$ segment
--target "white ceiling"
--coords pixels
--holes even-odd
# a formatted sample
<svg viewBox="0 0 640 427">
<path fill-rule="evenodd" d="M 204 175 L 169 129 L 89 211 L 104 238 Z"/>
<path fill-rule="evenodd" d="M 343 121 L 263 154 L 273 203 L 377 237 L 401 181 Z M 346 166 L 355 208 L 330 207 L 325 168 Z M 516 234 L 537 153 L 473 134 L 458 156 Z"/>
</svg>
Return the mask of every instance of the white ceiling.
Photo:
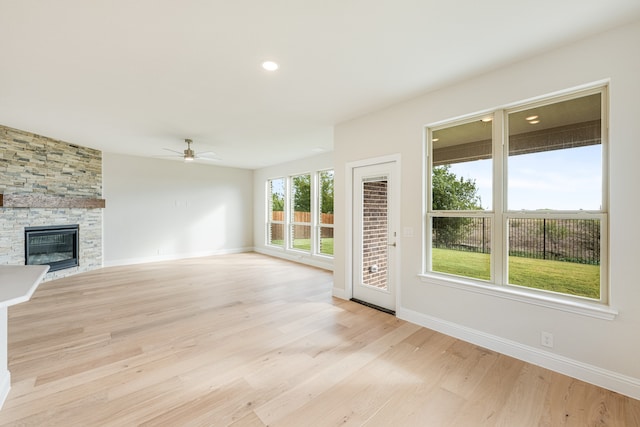
<svg viewBox="0 0 640 427">
<path fill-rule="evenodd" d="M 215 164 L 253 169 L 332 150 L 333 126 L 338 123 L 468 77 L 640 18 L 640 0 L 540 0 L 533 2 L 514 0 L 289 0 L 0 0 L 0 124 L 110 152 L 149 156 L 169 154 L 163 148 L 183 150 L 185 138 L 193 138 L 195 152 L 212 150 L 223 160 Z M 266 59 L 277 61 L 281 68 L 272 74 L 262 70 L 259 64 Z"/>
</svg>

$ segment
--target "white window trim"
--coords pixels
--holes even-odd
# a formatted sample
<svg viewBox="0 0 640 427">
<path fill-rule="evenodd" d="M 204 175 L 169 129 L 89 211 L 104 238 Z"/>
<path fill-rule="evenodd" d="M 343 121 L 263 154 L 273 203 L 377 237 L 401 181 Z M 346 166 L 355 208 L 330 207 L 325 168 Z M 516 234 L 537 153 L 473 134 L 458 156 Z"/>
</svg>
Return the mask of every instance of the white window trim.
<svg viewBox="0 0 640 427">
<path fill-rule="evenodd" d="M 321 232 L 322 228 L 329 228 L 334 229 L 334 224 L 327 224 L 321 223 L 321 218 L 322 214 L 321 209 L 321 181 L 320 176 L 323 172 L 334 171 L 334 181 L 335 179 L 335 170 L 331 168 L 326 169 L 317 170 L 314 176 L 315 185 L 314 198 L 315 205 L 313 211 L 315 215 L 314 220 L 314 235 L 316 240 L 314 244 L 314 255 L 315 255 L 329 259 L 333 259 L 334 255 L 325 254 L 320 252 L 321 236 Z M 335 198 L 335 191 L 334 196 Z M 334 204 L 335 206 L 335 199 Z"/>
<path fill-rule="evenodd" d="M 422 282 L 476 293 L 558 310 L 606 320 L 614 320 L 619 312 L 609 306 L 588 300 L 563 294 L 556 294 L 552 292 L 510 285 L 496 285 L 489 282 L 476 281 L 472 279 L 451 275 L 430 272 L 417 275 Z"/>
<path fill-rule="evenodd" d="M 608 122 L 608 85 L 601 82 L 590 87 L 577 89 L 563 93 L 538 98 L 534 101 L 525 102 L 448 121 L 426 126 L 425 139 L 424 173 L 425 177 L 424 206 L 424 224 L 425 228 L 423 250 L 424 273 L 417 275 L 423 283 L 428 283 L 531 304 L 601 319 L 612 320 L 618 315 L 618 311 L 611 307 L 608 262 L 608 181 L 609 177 L 608 156 Z M 543 213 L 531 211 L 509 211 L 501 207 L 506 207 L 507 173 L 505 163 L 508 157 L 508 141 L 503 131 L 509 113 L 553 103 L 601 92 L 602 108 L 602 211 L 552 211 Z M 507 284 L 505 279 L 507 272 L 507 264 L 504 260 L 506 226 L 509 218 L 530 217 L 550 218 L 567 217 L 574 219 L 599 219 L 601 226 L 600 300 Z M 432 211 L 430 197 L 432 161 L 432 131 L 480 119 L 493 114 L 493 150 L 494 186 L 491 211 Z M 491 280 L 487 281 L 431 271 L 431 219 L 435 216 L 491 217 L 492 223 Z"/>
<path fill-rule="evenodd" d="M 320 223 L 320 202 L 319 204 L 320 191 L 319 174 L 328 171 L 334 171 L 333 167 L 311 171 L 292 174 L 285 177 L 279 177 L 267 178 L 265 186 L 265 195 L 267 195 L 265 207 L 266 211 L 265 246 L 270 249 L 293 254 L 300 256 L 316 258 L 331 261 L 335 258 L 333 255 L 320 253 L 320 228 L 334 228 L 334 224 L 324 224 Z M 291 193 L 293 186 L 292 182 L 293 178 L 305 175 L 310 175 L 310 195 L 311 199 L 310 204 L 310 222 L 299 222 L 293 221 L 293 198 Z M 280 179 L 284 180 L 284 221 L 275 221 L 271 219 L 271 213 L 270 209 L 271 197 L 269 182 Z M 294 225 L 308 226 L 310 230 L 310 249 L 308 250 L 294 248 L 292 242 L 293 238 L 292 229 Z M 269 242 L 269 233 L 271 224 L 281 224 L 283 227 L 283 234 L 284 242 L 282 246 L 278 245 L 274 245 Z"/>
</svg>

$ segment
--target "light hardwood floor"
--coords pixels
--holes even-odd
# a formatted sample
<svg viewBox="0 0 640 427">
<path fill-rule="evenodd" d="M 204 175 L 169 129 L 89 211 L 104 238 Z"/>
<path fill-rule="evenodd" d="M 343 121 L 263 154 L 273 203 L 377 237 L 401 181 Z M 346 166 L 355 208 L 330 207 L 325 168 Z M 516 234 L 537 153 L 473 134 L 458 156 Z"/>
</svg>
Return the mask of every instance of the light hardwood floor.
<svg viewBox="0 0 640 427">
<path fill-rule="evenodd" d="M 329 272 L 255 254 L 238 254 L 98 270 L 42 284 L 30 301 L 9 309 L 9 366 L 14 384 L 0 416 L 0 425 L 25 426 L 329 426 L 338 425 L 395 426 L 640 426 L 640 402 L 403 321 L 361 305 L 331 297 L 332 277 Z"/>
</svg>

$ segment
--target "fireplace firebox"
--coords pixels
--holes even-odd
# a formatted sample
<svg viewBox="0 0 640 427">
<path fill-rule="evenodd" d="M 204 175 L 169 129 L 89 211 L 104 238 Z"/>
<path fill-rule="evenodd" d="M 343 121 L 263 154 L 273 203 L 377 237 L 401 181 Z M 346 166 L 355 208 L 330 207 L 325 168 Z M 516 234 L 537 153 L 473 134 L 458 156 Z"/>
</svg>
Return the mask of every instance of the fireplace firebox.
<svg viewBox="0 0 640 427">
<path fill-rule="evenodd" d="M 78 250 L 79 244 L 79 225 L 62 225 L 58 226 L 25 227 L 25 265 L 50 265 L 50 272 L 78 266 L 79 262 Z"/>
</svg>

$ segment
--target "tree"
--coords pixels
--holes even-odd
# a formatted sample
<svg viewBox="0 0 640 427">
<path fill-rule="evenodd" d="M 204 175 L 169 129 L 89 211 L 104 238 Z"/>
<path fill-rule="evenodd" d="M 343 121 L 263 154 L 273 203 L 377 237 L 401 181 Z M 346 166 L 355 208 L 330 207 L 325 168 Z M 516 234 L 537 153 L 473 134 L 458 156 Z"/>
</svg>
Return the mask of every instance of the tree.
<svg viewBox="0 0 640 427">
<path fill-rule="evenodd" d="M 432 184 L 432 208 L 435 210 L 482 210 L 481 202 L 475 181 L 470 179 L 458 178 L 455 174 L 450 171 L 450 164 L 433 167 Z"/>
<path fill-rule="evenodd" d="M 334 174 L 333 170 L 329 171 L 325 171 L 320 173 L 320 181 L 321 203 L 320 207 L 321 213 L 329 214 L 333 214 L 334 188 Z"/>
<path fill-rule="evenodd" d="M 285 203 L 285 182 L 283 178 L 280 178 L 269 181 L 271 197 L 271 210 L 274 212 L 280 211 L 284 211 Z"/>
<path fill-rule="evenodd" d="M 478 190 L 474 180 L 459 177 L 450 171 L 450 165 L 434 166 L 432 177 L 432 210 L 482 210 L 481 201 L 478 195 Z M 466 236 L 473 226 L 472 218 L 450 217 L 433 217 L 433 226 L 434 242 L 436 247 L 456 247 L 462 239 Z"/>
<path fill-rule="evenodd" d="M 272 193 L 272 211 L 284 211 L 284 195 L 280 193 L 274 193 L 276 192 Z"/>
<path fill-rule="evenodd" d="M 293 207 L 296 212 L 311 212 L 311 175 L 300 175 L 292 178 L 292 185 Z M 334 186 L 333 183 L 333 171 L 320 172 L 320 209 L 321 213 L 333 213 Z M 275 196 L 274 194 L 274 206 L 276 205 Z M 283 207 L 284 200 L 281 202 Z"/>
<path fill-rule="evenodd" d="M 310 187 L 310 175 L 300 175 L 293 177 L 292 183 L 293 181 L 293 196 L 294 210 L 297 212 L 311 212 L 310 205 L 311 198 Z"/>
<path fill-rule="evenodd" d="M 311 191 L 310 184 L 311 175 L 302 175 L 293 177 L 293 189 L 294 209 L 298 212 L 310 212 Z M 333 179 L 334 175 L 333 171 L 326 171 L 319 174 L 320 180 L 320 213 L 333 213 L 334 185 Z"/>
</svg>

